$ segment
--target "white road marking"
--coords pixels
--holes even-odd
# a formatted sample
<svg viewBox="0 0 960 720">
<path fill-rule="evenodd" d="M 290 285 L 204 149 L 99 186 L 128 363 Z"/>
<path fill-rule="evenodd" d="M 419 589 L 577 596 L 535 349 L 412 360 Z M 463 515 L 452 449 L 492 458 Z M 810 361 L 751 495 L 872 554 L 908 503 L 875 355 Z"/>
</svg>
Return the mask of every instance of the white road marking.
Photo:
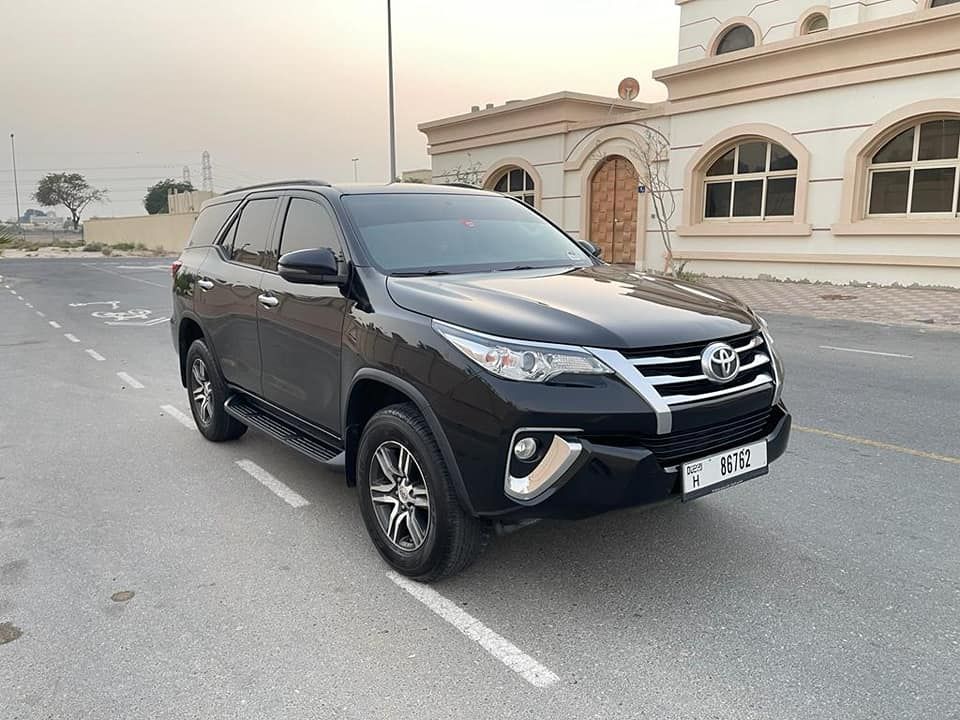
<svg viewBox="0 0 960 720">
<path fill-rule="evenodd" d="M 83 263 L 86 267 L 103 272 L 119 276 L 129 280 L 151 285 L 162 288 L 169 289 L 170 285 L 157 283 L 142 279 L 143 278 L 132 277 L 128 275 L 99 267 L 89 263 Z"/>
<path fill-rule="evenodd" d="M 93 349 L 88 348 L 84 351 L 96 361 L 105 361 L 105 358 Z"/>
<path fill-rule="evenodd" d="M 71 307 L 84 307 L 94 305 L 110 305 L 111 309 L 115 310 L 121 305 L 120 301 L 111 300 L 113 301 L 97 301 L 81 303 L 69 303 L 68 306 Z"/>
<path fill-rule="evenodd" d="M 70 333 L 65 333 L 64 336 L 67 339 L 71 342 L 75 343 L 79 343 L 80 341 L 76 336 Z"/>
<path fill-rule="evenodd" d="M 105 321 L 107 322 L 103 323 L 109 326 L 124 327 L 149 327 L 159 325 L 165 323 L 171 319 L 168 317 L 162 317 L 160 318 L 156 318 L 142 322 Z"/>
<path fill-rule="evenodd" d="M 121 371 L 122 372 L 117 372 L 117 376 L 127 384 L 135 389 L 143 389 L 145 386 L 137 380 L 130 375 L 126 373 Z"/>
<path fill-rule="evenodd" d="M 56 329 L 60 329 L 61 325 L 54 321 L 49 321 L 49 325 L 54 328 Z"/>
<path fill-rule="evenodd" d="M 18 295 L 16 295 L 17 299 L 21 301 L 25 300 L 24 299 L 22 296 Z"/>
<path fill-rule="evenodd" d="M 30 302 L 26 303 L 26 307 L 33 309 L 32 308 L 34 307 Z"/>
<path fill-rule="evenodd" d="M 914 356 L 904 354 L 883 352 L 841 347 L 821 345 L 820 348 L 822 349 L 872 355 L 910 359 L 914 359 Z"/>
<path fill-rule="evenodd" d="M 12 289 L 10 289 L 10 293 L 16 295 L 16 290 Z M 9 289 L 9 286 L 5 286 L 8 287 Z"/>
<path fill-rule="evenodd" d="M 41 317 L 46 317 L 44 313 L 40 311 L 36 311 L 36 314 Z"/>
<path fill-rule="evenodd" d="M 160 409 L 189 429 L 195 429 L 196 427 L 194 420 L 189 416 L 180 411 L 179 409 L 171 405 L 162 405 Z"/>
<path fill-rule="evenodd" d="M 264 469 L 249 459 L 236 460 L 238 466 L 279 497 L 293 507 L 297 508 L 309 505 L 308 501 Z"/>
<path fill-rule="evenodd" d="M 541 664 L 452 602 L 428 586 L 418 583 L 391 571 L 386 574 L 392 581 L 453 626 L 467 637 L 477 643 L 495 658 L 520 675 L 529 683 L 537 687 L 547 687 L 558 682 L 559 677 Z"/>
</svg>

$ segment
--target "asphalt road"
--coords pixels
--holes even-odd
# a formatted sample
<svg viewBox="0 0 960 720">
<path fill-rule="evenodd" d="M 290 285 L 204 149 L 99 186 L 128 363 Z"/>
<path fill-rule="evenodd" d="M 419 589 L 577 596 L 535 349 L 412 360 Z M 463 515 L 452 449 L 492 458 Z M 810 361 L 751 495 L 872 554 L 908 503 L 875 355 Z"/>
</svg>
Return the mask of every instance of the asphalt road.
<svg viewBox="0 0 960 720">
<path fill-rule="evenodd" d="M 162 405 L 188 412 L 165 321 L 170 309 L 166 260 L 0 260 L 0 643 L 0 714 L 5 718 L 396 718 L 945 718 L 960 717 L 960 410 L 960 334 L 782 316 L 767 317 L 789 370 L 785 397 L 801 429 L 769 475 L 686 505 L 625 511 L 576 523 L 542 523 L 498 540 L 472 568 L 419 598 L 393 581 L 365 535 L 353 490 L 294 452 L 253 431 L 236 443 L 211 445 Z M 295 508 L 236 464 L 250 460 L 308 503 Z M 558 679 L 540 688 L 520 671 L 529 660 Z"/>
</svg>

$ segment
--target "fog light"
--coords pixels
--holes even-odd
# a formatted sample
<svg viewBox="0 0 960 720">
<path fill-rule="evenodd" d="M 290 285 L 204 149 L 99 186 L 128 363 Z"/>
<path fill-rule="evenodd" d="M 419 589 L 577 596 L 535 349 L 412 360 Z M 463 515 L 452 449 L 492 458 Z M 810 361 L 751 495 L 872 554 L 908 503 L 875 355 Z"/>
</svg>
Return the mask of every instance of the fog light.
<svg viewBox="0 0 960 720">
<path fill-rule="evenodd" d="M 533 438 L 523 438 L 514 445 L 513 451 L 516 458 L 521 461 L 529 461 L 535 456 L 538 448 L 537 441 Z"/>
</svg>

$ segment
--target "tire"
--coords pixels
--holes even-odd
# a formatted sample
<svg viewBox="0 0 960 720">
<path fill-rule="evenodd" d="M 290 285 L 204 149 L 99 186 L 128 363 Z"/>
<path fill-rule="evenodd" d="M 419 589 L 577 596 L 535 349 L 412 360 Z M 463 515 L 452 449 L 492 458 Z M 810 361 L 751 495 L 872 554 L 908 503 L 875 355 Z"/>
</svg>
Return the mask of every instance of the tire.
<svg viewBox="0 0 960 720">
<path fill-rule="evenodd" d="M 186 358 L 186 374 L 187 388 L 191 411 L 198 429 L 205 438 L 214 442 L 222 442 L 237 439 L 246 432 L 247 426 L 231 416 L 224 410 L 224 403 L 227 398 L 227 387 L 219 368 L 204 340 L 198 339 L 190 345 Z"/>
<path fill-rule="evenodd" d="M 389 406 L 376 413 L 363 430 L 357 458 L 357 484 L 361 514 L 374 545 L 386 562 L 398 572 L 420 581 L 429 582 L 457 573 L 472 563 L 486 547 L 490 533 L 490 525 L 465 513 L 457 500 L 448 469 L 429 426 L 414 405 L 407 403 Z"/>
</svg>

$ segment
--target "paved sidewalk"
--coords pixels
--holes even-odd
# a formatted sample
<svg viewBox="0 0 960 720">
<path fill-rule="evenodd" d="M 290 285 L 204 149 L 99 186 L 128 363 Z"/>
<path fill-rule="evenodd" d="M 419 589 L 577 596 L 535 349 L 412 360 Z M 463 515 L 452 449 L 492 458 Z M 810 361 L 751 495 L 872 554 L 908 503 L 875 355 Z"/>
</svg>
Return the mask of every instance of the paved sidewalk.
<svg viewBox="0 0 960 720">
<path fill-rule="evenodd" d="M 824 285 L 756 280 L 702 277 L 698 282 L 724 290 L 742 299 L 754 309 L 827 319 L 842 319 L 918 326 L 960 332 L 960 291 L 925 289 Z"/>
</svg>

